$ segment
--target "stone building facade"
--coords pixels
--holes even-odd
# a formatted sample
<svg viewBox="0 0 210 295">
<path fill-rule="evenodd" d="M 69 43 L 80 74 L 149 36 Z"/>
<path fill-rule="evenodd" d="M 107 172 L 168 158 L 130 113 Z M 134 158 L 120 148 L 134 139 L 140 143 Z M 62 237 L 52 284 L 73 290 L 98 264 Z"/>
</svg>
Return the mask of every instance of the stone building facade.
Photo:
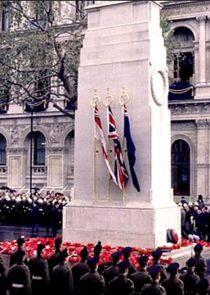
<svg viewBox="0 0 210 295">
<path fill-rule="evenodd" d="M 74 119 L 67 115 L 72 111 L 61 112 L 54 108 L 50 102 L 45 111 L 35 112 L 32 113 L 24 111 L 24 107 L 11 102 L 6 112 L 0 112 L 0 187 L 7 186 L 20 192 L 28 192 L 31 185 L 34 188 L 38 188 L 42 191 L 52 190 L 70 193 L 73 184 L 74 150 Z M 85 5 L 93 1 L 85 1 L 82 7 L 80 1 L 55 1 L 55 21 L 57 28 L 65 26 L 71 25 L 71 20 L 75 14 L 77 8 L 80 9 Z M 15 32 L 20 31 L 25 27 L 30 30 L 32 25 L 21 22 L 17 25 L 13 24 L 7 9 L 0 12 L 0 33 Z M 34 18 L 33 4 L 31 6 L 31 1 L 22 1 L 22 5 L 33 20 Z M 57 98 L 56 103 L 61 109 L 65 110 L 66 105 L 64 99 Z"/>
<path fill-rule="evenodd" d="M 31 119 L 33 119 L 33 129 L 34 136 L 33 140 L 32 165 L 32 181 L 33 187 L 37 187 L 43 190 L 69 190 L 73 182 L 73 175 L 74 123 L 72 119 L 52 109 L 47 111 L 33 114 L 33 118 L 29 114 L 24 112 L 15 105 L 14 110 L 10 110 L 5 114 L 1 114 L 0 119 L 0 140 L 1 146 L 0 155 L 1 159 L 0 174 L 0 186 L 8 186 L 19 191 L 28 191 L 30 180 L 30 153 Z M 35 162 L 35 155 L 38 159 Z"/>
<path fill-rule="evenodd" d="M 172 159 L 172 185 L 175 195 L 184 195 L 193 197 L 201 194 L 207 198 L 210 198 L 210 1 L 164 1 L 163 14 L 171 23 L 171 28 L 175 42 L 179 42 L 179 51 L 184 58 L 190 57 L 188 61 L 188 83 L 193 86 L 194 90 L 191 97 L 186 97 L 184 93 L 178 95 L 169 101 L 169 107 L 171 111 L 171 129 Z M 175 62 L 169 65 L 169 78 L 172 81 L 177 79 Z"/>
</svg>

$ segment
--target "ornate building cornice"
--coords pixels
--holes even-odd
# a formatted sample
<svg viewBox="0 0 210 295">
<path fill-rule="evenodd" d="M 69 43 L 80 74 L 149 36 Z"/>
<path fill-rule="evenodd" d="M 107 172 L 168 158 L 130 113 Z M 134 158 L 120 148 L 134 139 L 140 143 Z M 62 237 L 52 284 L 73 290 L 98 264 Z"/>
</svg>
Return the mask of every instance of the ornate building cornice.
<svg viewBox="0 0 210 295">
<path fill-rule="evenodd" d="M 207 13 L 208 15 L 210 4 L 210 2 L 208 1 L 168 1 L 164 3 L 162 3 L 163 7 L 163 11 L 162 9 L 163 14 L 167 12 L 167 16 L 173 16 L 186 14 L 197 13 Z"/>
<path fill-rule="evenodd" d="M 201 101 L 195 100 L 186 100 L 184 101 L 177 101 L 169 102 L 169 108 L 171 112 L 172 115 L 179 115 L 186 114 L 184 115 L 191 114 L 209 114 L 210 116 L 210 101 L 208 100 L 199 100 Z"/>
<path fill-rule="evenodd" d="M 172 120 L 171 129 L 173 131 L 181 131 L 192 130 L 196 130 L 196 125 L 195 121 L 180 121 L 176 122 L 178 121 L 173 122 Z"/>
</svg>

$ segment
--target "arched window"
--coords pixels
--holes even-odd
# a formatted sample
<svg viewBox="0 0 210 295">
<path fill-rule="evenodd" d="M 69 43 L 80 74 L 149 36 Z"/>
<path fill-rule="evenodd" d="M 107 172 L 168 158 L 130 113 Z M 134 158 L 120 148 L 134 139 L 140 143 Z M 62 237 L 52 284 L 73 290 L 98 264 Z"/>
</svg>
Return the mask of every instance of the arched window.
<svg viewBox="0 0 210 295">
<path fill-rule="evenodd" d="M 37 131 L 35 132 L 33 132 L 33 164 L 36 165 L 45 165 L 45 138 L 43 134 L 41 132 Z"/>
<path fill-rule="evenodd" d="M 74 131 L 71 131 L 67 136 L 65 140 L 65 168 L 67 178 L 72 176 L 73 175 L 74 163 Z"/>
<path fill-rule="evenodd" d="M 193 82 L 189 80 L 193 77 L 194 71 L 194 46 L 193 42 L 194 40 L 194 36 L 191 30 L 185 27 L 179 27 L 174 30 L 173 38 L 174 36 L 174 48 L 175 46 L 174 55 L 174 78 L 179 78 L 181 82 L 188 83 Z"/>
<path fill-rule="evenodd" d="M 179 27 L 174 30 L 174 37 L 177 42 L 193 42 L 194 40 L 194 36 L 192 32 L 189 28 L 185 27 Z"/>
<path fill-rule="evenodd" d="M 0 135 L 0 165 L 6 165 L 6 141 L 5 137 L 1 134 Z"/>
<path fill-rule="evenodd" d="M 172 187 L 174 190 L 174 195 L 182 195 L 189 196 L 190 194 L 190 148 L 187 142 L 183 140 L 179 139 L 181 140 L 176 140 L 173 144 L 171 150 L 171 158 L 172 164 L 171 162 L 172 174 Z"/>
</svg>

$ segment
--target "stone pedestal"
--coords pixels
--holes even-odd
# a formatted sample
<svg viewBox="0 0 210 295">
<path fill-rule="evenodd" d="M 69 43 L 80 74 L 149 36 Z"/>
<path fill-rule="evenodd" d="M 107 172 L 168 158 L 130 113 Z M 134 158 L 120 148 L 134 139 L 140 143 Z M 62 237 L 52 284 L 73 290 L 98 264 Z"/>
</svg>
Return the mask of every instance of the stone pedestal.
<svg viewBox="0 0 210 295">
<path fill-rule="evenodd" d="M 65 208 L 63 220 L 63 230 L 64 240 L 82 242 L 86 243 L 101 240 L 103 244 L 154 247 L 166 244 L 166 232 L 168 228 L 174 228 L 180 235 L 180 211 L 172 199 L 171 189 L 170 152 L 170 115 L 167 103 L 168 84 L 166 66 L 166 55 L 161 30 L 159 26 L 160 7 L 156 2 L 144 1 L 135 2 L 127 1 L 102 1 L 101 5 L 92 6 L 88 10 L 88 25 L 81 53 L 81 59 L 79 71 L 78 100 L 78 109 L 76 114 L 75 143 L 75 162 L 74 189 L 75 195 L 71 204 Z M 107 170 L 101 154 L 97 155 L 97 200 L 94 191 L 94 125 L 91 101 L 93 94 L 93 89 L 98 88 L 101 97 L 105 97 L 107 87 L 114 94 L 116 101 L 111 105 L 118 124 L 118 129 L 121 137 L 123 132 L 122 121 L 122 111 L 118 99 L 123 85 L 133 97 L 128 104 L 128 110 L 132 131 L 132 135 L 137 149 L 135 166 L 141 187 L 140 194 L 135 190 L 130 179 L 123 199 L 122 193 L 112 182 L 109 189 Z M 105 131 L 106 115 L 106 108 L 101 106 L 100 111 Z"/>
</svg>

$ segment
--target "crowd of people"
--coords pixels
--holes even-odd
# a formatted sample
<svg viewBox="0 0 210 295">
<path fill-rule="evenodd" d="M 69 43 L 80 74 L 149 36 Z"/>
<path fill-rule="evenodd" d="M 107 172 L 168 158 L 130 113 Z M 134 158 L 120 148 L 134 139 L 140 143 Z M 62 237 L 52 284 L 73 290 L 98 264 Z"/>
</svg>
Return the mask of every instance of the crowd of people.
<svg viewBox="0 0 210 295">
<path fill-rule="evenodd" d="M 193 203 L 191 202 L 187 202 L 183 196 L 179 204 L 181 208 L 181 222 L 182 236 L 189 239 L 193 241 L 203 240 L 207 242 L 210 242 L 210 212 L 209 208 L 205 204 L 202 195 L 199 195 L 197 201 Z"/>
<path fill-rule="evenodd" d="M 32 194 L 33 195 L 22 193 L 23 194 L 17 193 L 11 190 L 0 190 L 0 225 L 31 225 L 32 229 L 32 236 L 38 236 L 40 226 L 46 227 L 46 235 L 50 235 L 50 227 L 52 230 L 52 236 L 56 237 L 57 229 L 61 227 L 62 223 L 62 212 L 63 208 L 70 200 L 70 198 L 60 193 L 53 192 L 49 192 L 49 191 L 44 194 L 37 191 Z"/>
<path fill-rule="evenodd" d="M 149 258 L 145 255 L 140 255 L 138 261 L 139 265 L 137 269 L 131 262 L 130 257 L 132 251 L 132 247 L 126 247 L 119 251 L 112 253 L 110 262 L 98 265 L 102 249 L 100 240 L 94 247 L 93 254 L 90 255 L 86 246 L 82 248 L 80 253 L 81 261 L 70 265 L 68 261 L 69 254 L 67 248 L 63 248 L 61 237 L 55 238 L 55 247 L 54 252 L 48 260 L 44 259 L 43 252 L 46 246 L 40 242 L 37 246 L 37 252 L 35 256 L 27 259 L 24 247 L 25 242 L 23 238 L 19 238 L 17 242 L 17 248 L 11 255 L 9 269 L 6 271 L 3 260 L 0 258 L 0 295 L 40 295 L 44 294 L 61 295 L 160 295 L 184 295 L 209 294 L 209 284 L 206 275 L 207 266 L 205 260 L 201 255 L 203 246 L 199 243 L 194 246 L 194 250 L 195 254 L 186 261 L 186 267 L 180 269 L 180 265 L 174 261 L 165 268 L 160 263 L 162 252 L 159 248 L 152 252 L 152 262 L 148 265 Z"/>
</svg>

